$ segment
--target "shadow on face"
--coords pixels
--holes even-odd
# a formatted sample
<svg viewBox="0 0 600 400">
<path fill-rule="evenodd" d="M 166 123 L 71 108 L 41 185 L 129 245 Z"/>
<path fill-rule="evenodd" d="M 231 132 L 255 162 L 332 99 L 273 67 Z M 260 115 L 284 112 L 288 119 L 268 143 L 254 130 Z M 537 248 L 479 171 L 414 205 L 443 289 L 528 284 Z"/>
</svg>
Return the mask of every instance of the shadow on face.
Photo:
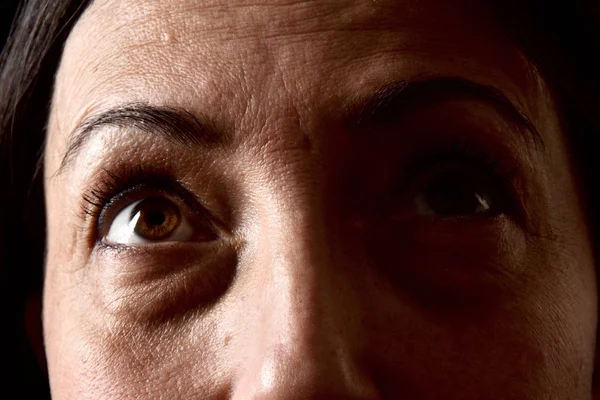
<svg viewBox="0 0 600 400">
<path fill-rule="evenodd" d="M 486 10 L 476 2 L 411 1 L 199 2 L 180 0 L 171 2 L 95 1 L 77 24 L 67 42 L 56 81 L 45 158 L 48 248 L 44 303 L 44 330 L 53 397 L 85 399 L 182 398 L 246 398 L 590 399 L 596 327 L 596 285 L 590 239 L 580 207 L 560 119 L 551 91 L 519 50 L 502 33 Z"/>
</svg>

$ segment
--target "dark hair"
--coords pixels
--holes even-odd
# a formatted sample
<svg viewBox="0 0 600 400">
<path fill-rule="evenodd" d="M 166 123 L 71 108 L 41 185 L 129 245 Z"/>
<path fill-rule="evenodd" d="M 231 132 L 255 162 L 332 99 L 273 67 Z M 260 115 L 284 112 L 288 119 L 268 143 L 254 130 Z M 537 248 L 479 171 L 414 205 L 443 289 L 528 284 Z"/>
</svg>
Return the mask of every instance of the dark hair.
<svg viewBox="0 0 600 400">
<path fill-rule="evenodd" d="M 45 229 L 42 176 L 39 172 L 39 160 L 43 145 L 54 76 L 61 56 L 63 44 L 73 25 L 90 1 L 64 0 L 29 0 L 21 7 L 0 60 L 0 182 L 4 195 L 0 196 L 0 208 L 3 212 L 0 233 L 0 290 L 2 301 L 9 311 L 5 324 L 17 327 L 14 335 L 5 343 L 17 350 L 18 356 L 9 359 L 11 376 L 6 377 L 8 382 L 39 384 L 47 397 L 47 382 L 43 373 L 32 369 L 36 364 L 24 334 L 23 310 L 27 298 L 41 291 L 43 272 Z M 573 154 L 593 237 L 597 239 L 598 215 L 594 206 L 597 202 L 594 186 L 594 173 L 598 157 L 591 155 L 598 146 L 600 127 L 600 64 L 595 56 L 600 50 L 600 6 L 588 1 L 511 0 L 497 1 L 485 0 L 507 33 L 532 61 L 557 94 L 566 122 L 571 150 Z M 40 396 L 42 392 L 24 393 L 21 387 L 20 392 L 27 398 Z"/>
<path fill-rule="evenodd" d="M 0 198 L 0 208 L 3 212 L 0 234 L 0 304 L 5 305 L 4 327 L 8 327 L 4 345 L 9 347 L 8 359 L 3 360 L 5 364 L 3 382 L 18 387 L 18 393 L 25 398 L 49 398 L 48 380 L 45 374 L 38 365 L 43 356 L 41 346 L 41 318 L 25 319 L 25 307 L 36 306 L 30 302 L 40 302 L 43 273 L 45 238 L 45 217 L 42 178 L 39 167 L 40 153 L 43 147 L 46 123 L 54 78 L 65 41 L 73 25 L 90 0 L 30 0 L 20 6 L 0 59 L 0 183 L 3 194 Z M 38 325 L 27 331 L 39 331 L 39 338 L 27 338 L 25 323 Z M 33 349 L 30 343 L 38 344 Z"/>
</svg>

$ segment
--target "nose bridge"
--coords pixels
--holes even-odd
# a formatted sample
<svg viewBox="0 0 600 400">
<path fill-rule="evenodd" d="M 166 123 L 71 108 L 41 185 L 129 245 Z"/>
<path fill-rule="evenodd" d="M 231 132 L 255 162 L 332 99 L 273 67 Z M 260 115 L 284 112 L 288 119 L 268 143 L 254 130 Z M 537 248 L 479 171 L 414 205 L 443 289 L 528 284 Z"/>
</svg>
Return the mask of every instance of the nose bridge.
<svg viewBox="0 0 600 400">
<path fill-rule="evenodd" d="M 286 207 L 277 220 L 278 229 L 271 230 L 272 237 L 269 243 L 276 243 L 271 249 L 270 266 L 266 272 L 267 284 L 262 302 L 266 306 L 264 310 L 266 343 L 270 347 L 271 357 L 279 361 L 279 365 L 283 368 L 301 358 L 310 363 L 310 358 L 317 356 L 324 347 L 334 347 L 331 331 L 335 324 L 335 316 L 327 309 L 336 307 L 331 302 L 332 290 L 343 282 L 335 282 L 327 278 L 332 274 L 333 265 L 318 210 L 313 207 L 304 206 L 293 209 Z"/>
<path fill-rule="evenodd" d="M 346 313 L 353 309 L 348 291 L 328 244 L 325 224 L 318 208 L 305 205 L 297 207 L 283 207 L 273 214 L 277 214 L 268 224 L 271 228 L 263 240 L 265 250 L 257 263 L 264 281 L 259 294 L 260 321 L 249 336 L 249 355 L 237 383 L 234 398 L 369 398 L 370 389 L 367 380 L 361 377 L 356 362 L 354 329 L 350 318 L 345 317 Z"/>
</svg>

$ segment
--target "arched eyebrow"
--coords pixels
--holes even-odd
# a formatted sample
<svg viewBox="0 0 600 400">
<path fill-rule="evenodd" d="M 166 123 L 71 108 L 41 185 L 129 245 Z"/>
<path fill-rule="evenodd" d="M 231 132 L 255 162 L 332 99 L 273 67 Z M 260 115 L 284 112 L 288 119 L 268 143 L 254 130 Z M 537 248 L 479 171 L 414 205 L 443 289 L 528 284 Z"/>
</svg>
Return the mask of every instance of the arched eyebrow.
<svg viewBox="0 0 600 400">
<path fill-rule="evenodd" d="M 72 132 L 64 155 L 59 168 L 56 174 L 60 174 L 81 152 L 92 135 L 105 127 L 114 127 L 139 130 L 146 133 L 163 135 L 167 140 L 184 145 L 197 148 L 213 149 L 226 147 L 231 139 L 225 130 L 219 129 L 209 118 L 199 117 L 182 108 L 163 106 L 156 106 L 140 103 L 130 103 L 111 108 L 85 118 Z"/>
<path fill-rule="evenodd" d="M 525 139 L 536 147 L 544 148 L 544 141 L 538 130 L 522 109 L 514 103 L 496 87 L 480 84 L 467 79 L 456 77 L 437 77 L 433 78 L 399 81 L 386 86 L 377 91 L 365 101 L 361 101 L 348 109 L 345 120 L 351 123 L 349 130 L 355 130 L 368 125 L 381 123 L 392 122 L 402 113 L 430 104 L 449 99 L 473 99 L 490 105 L 505 118 L 526 132 Z"/>
<path fill-rule="evenodd" d="M 365 101 L 360 101 L 346 110 L 344 120 L 350 124 L 349 130 L 359 129 L 365 126 L 394 120 L 399 114 L 423 105 L 446 99 L 469 98 L 484 102 L 492 106 L 509 120 L 528 133 L 524 138 L 534 145 L 544 145 L 543 139 L 533 124 L 523 111 L 509 100 L 500 90 L 494 87 L 482 85 L 466 79 L 451 77 L 420 79 L 398 81 L 388 85 L 377 91 Z M 55 175 L 59 174 L 80 154 L 92 135 L 107 126 L 141 130 L 146 133 L 162 135 L 168 140 L 191 147 L 209 149 L 224 148 L 230 144 L 232 137 L 224 130 L 218 128 L 209 118 L 197 116 L 182 108 L 163 106 L 155 106 L 139 103 L 128 103 L 101 112 L 84 119 L 74 130 L 70 137 L 66 150 L 59 168 Z"/>
</svg>

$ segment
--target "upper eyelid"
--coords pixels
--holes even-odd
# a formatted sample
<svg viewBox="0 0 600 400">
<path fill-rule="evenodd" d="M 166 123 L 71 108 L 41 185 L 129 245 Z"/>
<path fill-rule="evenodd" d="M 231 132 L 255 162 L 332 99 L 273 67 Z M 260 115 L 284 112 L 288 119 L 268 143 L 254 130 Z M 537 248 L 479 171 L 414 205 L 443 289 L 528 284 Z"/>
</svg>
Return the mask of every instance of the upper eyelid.
<svg viewBox="0 0 600 400">
<path fill-rule="evenodd" d="M 473 168 L 489 173 L 511 192 L 514 192 L 513 186 L 519 186 L 526 177 L 526 172 L 523 168 L 521 160 L 513 154 L 511 150 L 494 142 L 479 141 L 476 137 L 472 139 L 464 138 L 453 138 L 448 141 L 439 142 L 420 149 L 409 156 L 403 161 L 398 173 L 394 174 L 392 189 L 393 193 L 402 193 L 406 191 L 414 179 L 433 168 L 446 165 Z"/>
<path fill-rule="evenodd" d="M 195 193 L 183 183 L 164 174 L 139 169 L 122 178 L 105 170 L 104 172 L 112 180 L 96 186 L 91 186 L 83 196 L 83 200 L 87 201 L 95 209 L 84 211 L 87 214 L 91 214 L 94 221 L 94 230 L 98 239 L 107 224 L 104 220 L 110 216 L 106 216 L 107 208 L 123 199 L 137 197 L 135 193 L 141 193 L 145 190 L 174 196 L 201 218 L 205 222 L 221 233 L 230 233 L 224 222 L 219 219 Z M 112 210 L 111 214 L 113 217 L 127 205 L 123 205 L 117 210 Z M 90 202 L 86 197 L 92 196 L 94 200 Z"/>
<path fill-rule="evenodd" d="M 113 218 L 133 202 L 138 201 L 144 198 L 141 194 L 143 190 L 159 192 L 164 196 L 166 194 L 170 194 L 170 192 L 174 192 L 177 198 L 188 207 L 195 209 L 194 205 L 190 204 L 184 197 L 180 196 L 178 192 L 167 189 L 156 187 L 146 184 L 139 184 L 137 185 L 122 191 L 116 194 L 105 204 L 97 215 L 97 230 L 100 236 L 102 232 L 106 231 L 112 221 L 107 221 L 105 220 L 111 217 L 105 214 L 110 211 Z M 118 209 L 110 210 L 110 207 L 116 207 L 117 204 L 124 202 Z"/>
</svg>

